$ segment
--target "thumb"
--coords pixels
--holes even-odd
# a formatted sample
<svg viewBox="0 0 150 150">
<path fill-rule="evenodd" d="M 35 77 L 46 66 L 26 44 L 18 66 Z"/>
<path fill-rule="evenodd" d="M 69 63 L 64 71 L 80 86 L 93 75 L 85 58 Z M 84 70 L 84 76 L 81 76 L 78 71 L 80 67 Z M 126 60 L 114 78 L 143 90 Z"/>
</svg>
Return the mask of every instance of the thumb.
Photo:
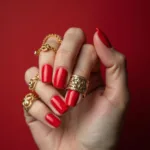
<svg viewBox="0 0 150 150">
<path fill-rule="evenodd" d="M 100 29 L 96 28 L 97 31 L 95 33 L 93 39 L 94 44 L 98 57 L 101 62 L 106 68 L 106 87 L 105 94 L 113 95 L 112 94 L 113 91 L 114 93 L 114 90 L 117 90 L 117 92 L 124 91 L 124 90 L 126 87 L 126 75 L 125 60 L 125 56 L 122 54 L 116 51 L 112 46 L 110 42 L 106 36 Z M 116 91 L 115 92 L 116 94 Z"/>
</svg>

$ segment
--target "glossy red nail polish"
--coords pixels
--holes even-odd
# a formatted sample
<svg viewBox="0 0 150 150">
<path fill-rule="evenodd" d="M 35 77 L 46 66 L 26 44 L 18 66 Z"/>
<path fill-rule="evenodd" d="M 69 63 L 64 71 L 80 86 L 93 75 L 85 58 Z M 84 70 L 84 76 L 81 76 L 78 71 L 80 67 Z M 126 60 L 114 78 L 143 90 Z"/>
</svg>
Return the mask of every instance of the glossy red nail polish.
<svg viewBox="0 0 150 150">
<path fill-rule="evenodd" d="M 59 67 L 56 71 L 54 78 L 54 85 L 56 88 L 60 88 L 61 89 L 65 88 L 67 76 L 68 74 L 67 70 L 62 67 Z"/>
<path fill-rule="evenodd" d="M 42 71 L 42 82 L 47 83 L 51 83 L 52 81 L 52 73 L 53 69 L 51 65 L 47 64 L 45 64 L 44 66 L 43 64 Z"/>
<path fill-rule="evenodd" d="M 105 45 L 109 48 L 113 47 L 112 46 L 109 40 L 105 34 L 106 33 L 102 32 L 99 28 L 96 28 L 98 35 L 100 39 L 103 43 Z"/>
<path fill-rule="evenodd" d="M 66 99 L 66 105 L 74 107 L 76 104 L 79 98 L 79 95 L 80 93 L 76 91 L 72 90 L 68 90 L 67 92 Z"/>
<path fill-rule="evenodd" d="M 53 96 L 55 97 L 52 97 L 51 101 L 50 101 L 54 108 L 61 114 L 65 113 L 68 109 L 68 107 L 62 99 L 58 96 Z"/>
<path fill-rule="evenodd" d="M 57 117 L 52 114 L 47 114 L 45 117 L 46 121 L 51 125 L 55 127 L 57 127 L 61 124 L 61 120 L 57 118 Z"/>
</svg>

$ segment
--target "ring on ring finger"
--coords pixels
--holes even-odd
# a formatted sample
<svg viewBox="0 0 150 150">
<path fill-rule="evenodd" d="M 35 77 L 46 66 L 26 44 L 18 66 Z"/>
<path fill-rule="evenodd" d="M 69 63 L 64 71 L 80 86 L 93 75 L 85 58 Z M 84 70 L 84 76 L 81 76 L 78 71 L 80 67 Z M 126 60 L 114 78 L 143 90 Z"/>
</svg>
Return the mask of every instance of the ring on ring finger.
<svg viewBox="0 0 150 150">
<path fill-rule="evenodd" d="M 38 74 L 36 75 L 34 76 L 36 77 L 31 78 L 28 85 L 29 85 L 29 91 L 30 89 L 33 93 L 35 90 L 36 85 L 39 80 L 39 74 Z"/>
<path fill-rule="evenodd" d="M 32 105 L 34 101 L 38 99 L 38 96 L 34 95 L 36 94 L 30 93 L 26 95 L 23 100 L 22 104 L 25 110 L 28 112 Z"/>
</svg>

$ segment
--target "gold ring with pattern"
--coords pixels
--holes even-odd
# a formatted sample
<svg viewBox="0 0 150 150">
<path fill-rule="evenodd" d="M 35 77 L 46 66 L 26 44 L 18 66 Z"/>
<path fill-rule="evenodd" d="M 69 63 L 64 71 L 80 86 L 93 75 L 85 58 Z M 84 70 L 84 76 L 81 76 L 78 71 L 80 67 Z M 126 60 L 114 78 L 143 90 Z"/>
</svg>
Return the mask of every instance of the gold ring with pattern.
<svg viewBox="0 0 150 150">
<path fill-rule="evenodd" d="M 35 91 L 35 88 L 37 83 L 39 79 L 39 75 L 38 73 L 35 77 L 31 78 L 28 85 L 29 85 L 29 90 L 34 91 Z"/>
<path fill-rule="evenodd" d="M 37 97 L 36 95 L 32 93 L 28 93 L 24 98 L 22 104 L 25 110 L 28 112 L 32 105 L 34 101 L 38 99 L 38 95 Z"/>
<path fill-rule="evenodd" d="M 61 36 L 60 36 L 56 34 L 50 34 L 46 36 L 43 41 L 41 48 L 35 51 L 34 53 L 35 55 L 39 55 L 41 51 L 45 52 L 51 50 L 53 50 L 56 54 L 57 50 L 56 48 L 55 50 L 55 48 L 51 46 L 47 43 L 45 42 L 49 39 L 47 38 L 51 38 L 52 37 L 56 39 L 59 45 L 61 44 L 62 40 Z"/>
<path fill-rule="evenodd" d="M 48 44 L 43 44 L 41 47 L 41 48 L 34 52 L 35 55 L 39 55 L 42 50 L 44 52 L 52 50 L 56 53 L 58 51 L 56 49 Z"/>
<path fill-rule="evenodd" d="M 78 75 L 72 75 L 68 85 L 67 88 L 68 89 L 74 90 L 79 92 L 79 93 L 83 94 L 83 97 L 85 97 L 88 87 L 89 83 L 89 81 L 83 77 Z"/>
<path fill-rule="evenodd" d="M 50 34 L 46 36 L 43 41 L 43 44 L 45 44 L 48 39 L 49 38 L 53 37 L 54 38 L 57 40 L 58 44 L 61 44 L 62 43 L 62 39 L 60 35 L 54 34 Z"/>
</svg>

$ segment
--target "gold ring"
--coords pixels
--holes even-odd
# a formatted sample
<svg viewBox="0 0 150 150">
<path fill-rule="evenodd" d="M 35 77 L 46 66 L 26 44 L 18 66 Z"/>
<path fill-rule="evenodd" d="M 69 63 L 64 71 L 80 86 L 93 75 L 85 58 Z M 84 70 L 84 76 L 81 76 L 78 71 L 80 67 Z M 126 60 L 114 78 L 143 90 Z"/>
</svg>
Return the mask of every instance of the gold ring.
<svg viewBox="0 0 150 150">
<path fill-rule="evenodd" d="M 30 93 L 26 95 L 23 100 L 22 104 L 25 110 L 28 112 L 32 105 L 34 101 L 38 99 L 38 96 L 37 96 L 32 93 Z"/>
<path fill-rule="evenodd" d="M 61 36 L 56 34 L 50 34 L 46 36 L 43 41 L 43 44 L 45 44 L 48 39 L 48 38 L 52 37 L 56 39 L 59 45 L 60 43 L 61 45 L 62 40 Z"/>
<path fill-rule="evenodd" d="M 45 52 L 51 50 L 53 50 L 56 54 L 57 50 L 56 49 L 48 44 L 43 44 L 41 47 L 41 48 L 34 52 L 35 55 L 39 55 L 41 51 Z"/>
<path fill-rule="evenodd" d="M 85 96 L 88 88 L 89 82 L 88 80 L 81 76 L 77 75 L 72 75 L 68 85 L 67 88 L 68 89 L 74 90 L 79 92 L 80 93 L 84 95 L 82 96 Z"/>
<path fill-rule="evenodd" d="M 29 84 L 29 90 L 34 91 L 35 91 L 35 88 L 37 83 L 39 79 L 39 74 L 36 75 L 36 76 L 31 79 L 30 80 L 28 86 Z"/>
<path fill-rule="evenodd" d="M 34 53 L 35 55 L 39 55 L 41 51 L 45 52 L 51 50 L 53 50 L 56 54 L 57 50 L 58 49 L 56 49 L 45 42 L 49 39 L 48 38 L 52 37 L 56 39 L 59 45 L 60 43 L 61 45 L 62 40 L 61 36 L 60 36 L 56 34 L 50 34 L 46 36 L 43 41 L 41 48 L 35 51 Z"/>
</svg>

